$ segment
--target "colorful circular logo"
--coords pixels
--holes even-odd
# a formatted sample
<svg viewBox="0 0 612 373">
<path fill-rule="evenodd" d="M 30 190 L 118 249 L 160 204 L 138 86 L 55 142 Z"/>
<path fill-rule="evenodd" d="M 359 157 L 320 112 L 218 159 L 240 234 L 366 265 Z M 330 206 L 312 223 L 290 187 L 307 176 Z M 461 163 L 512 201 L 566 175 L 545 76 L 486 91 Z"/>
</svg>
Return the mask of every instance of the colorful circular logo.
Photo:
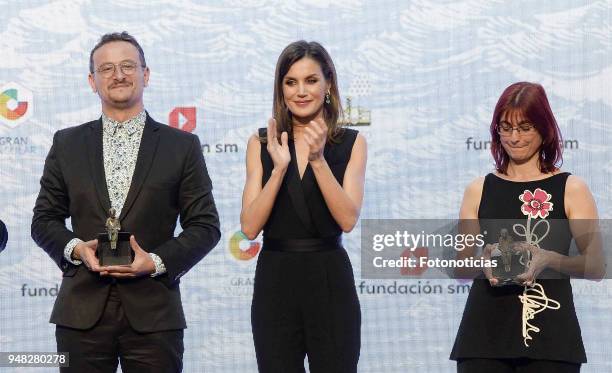
<svg viewBox="0 0 612 373">
<path fill-rule="evenodd" d="M 232 256 L 238 260 L 243 261 L 247 261 L 252 259 L 257 256 L 261 248 L 261 243 L 256 241 L 252 241 L 247 238 L 241 231 L 237 231 L 231 236 L 229 244 L 229 249 Z"/>
<path fill-rule="evenodd" d="M 24 87 L 16 83 L 9 83 L 0 87 L 0 121 L 10 127 L 14 127 L 28 119 L 31 115 L 32 109 L 32 92 Z"/>
</svg>

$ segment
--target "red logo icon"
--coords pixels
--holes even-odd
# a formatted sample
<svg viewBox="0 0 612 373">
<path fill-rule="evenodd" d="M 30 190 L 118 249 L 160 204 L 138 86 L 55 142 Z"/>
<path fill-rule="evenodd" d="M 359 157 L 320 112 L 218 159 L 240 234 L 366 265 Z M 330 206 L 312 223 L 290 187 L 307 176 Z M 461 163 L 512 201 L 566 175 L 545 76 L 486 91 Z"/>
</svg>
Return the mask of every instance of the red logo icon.
<svg viewBox="0 0 612 373">
<path fill-rule="evenodd" d="M 190 133 L 194 131 L 196 127 L 196 107 L 176 107 L 170 112 L 168 121 L 171 127 L 177 128 Z"/>
</svg>

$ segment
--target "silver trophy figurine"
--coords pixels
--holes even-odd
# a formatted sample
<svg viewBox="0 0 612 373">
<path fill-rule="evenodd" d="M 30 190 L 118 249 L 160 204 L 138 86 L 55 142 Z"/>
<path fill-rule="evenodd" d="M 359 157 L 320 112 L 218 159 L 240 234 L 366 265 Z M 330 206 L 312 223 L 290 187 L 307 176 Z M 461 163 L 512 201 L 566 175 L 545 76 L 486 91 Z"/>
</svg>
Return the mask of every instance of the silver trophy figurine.
<svg viewBox="0 0 612 373">
<path fill-rule="evenodd" d="M 118 265 L 130 265 L 133 260 L 133 253 L 129 241 L 131 233 L 121 231 L 121 225 L 114 208 L 110 208 L 108 212 L 108 217 L 105 223 L 106 232 L 98 234 L 98 247 L 96 252 L 101 266 Z"/>
<path fill-rule="evenodd" d="M 509 234 L 507 229 L 501 229 L 498 244 L 498 249 L 501 253 L 502 263 L 503 263 L 505 272 L 511 272 L 512 257 L 513 253 L 512 245 L 513 239 L 511 235 Z"/>
<path fill-rule="evenodd" d="M 116 210 L 113 208 L 109 208 L 109 216 L 106 222 L 106 228 L 110 245 L 111 250 L 116 250 L 119 231 L 120 231 L 121 227 L 119 220 L 116 216 Z"/>
</svg>

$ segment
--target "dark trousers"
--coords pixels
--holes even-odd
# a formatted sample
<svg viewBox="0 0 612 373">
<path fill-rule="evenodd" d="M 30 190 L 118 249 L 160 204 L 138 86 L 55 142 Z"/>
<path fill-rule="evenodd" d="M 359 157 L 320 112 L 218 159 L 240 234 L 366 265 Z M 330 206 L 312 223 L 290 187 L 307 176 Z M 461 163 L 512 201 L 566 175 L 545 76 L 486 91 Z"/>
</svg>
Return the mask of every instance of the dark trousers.
<svg viewBox="0 0 612 373">
<path fill-rule="evenodd" d="M 582 364 L 559 361 L 545 360 L 535 360 L 523 358 L 519 359 L 494 359 L 472 358 L 462 359 L 457 361 L 457 373 L 489 373 L 493 372 L 498 373 L 578 373 Z"/>
<path fill-rule="evenodd" d="M 332 251 L 300 253 L 293 252 L 263 251 L 259 254 L 255 278 L 251 320 L 259 373 L 305 373 L 304 359 L 307 354 L 311 373 L 356 373 L 360 350 L 360 332 L 361 320 L 360 307 L 355 288 L 352 268 L 345 249 L 337 249 Z"/>
<path fill-rule="evenodd" d="M 57 352 L 69 352 L 69 367 L 59 369 L 61 373 L 107 373 L 116 372 L 119 360 L 121 363 L 121 368 L 124 373 L 136 372 L 141 373 L 173 373 L 182 371 L 183 339 L 183 330 L 175 330 L 147 333 L 139 333 L 131 327 L 124 313 L 116 287 L 112 286 L 104 311 L 100 319 L 93 328 L 85 330 L 74 329 L 60 326 L 56 327 Z"/>
</svg>

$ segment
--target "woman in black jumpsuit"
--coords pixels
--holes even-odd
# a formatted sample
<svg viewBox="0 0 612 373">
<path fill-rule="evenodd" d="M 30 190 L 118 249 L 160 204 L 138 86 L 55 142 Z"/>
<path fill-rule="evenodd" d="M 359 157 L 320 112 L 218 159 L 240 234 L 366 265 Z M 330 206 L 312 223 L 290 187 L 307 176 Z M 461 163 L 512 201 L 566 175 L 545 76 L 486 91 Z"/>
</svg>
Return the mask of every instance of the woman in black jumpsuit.
<svg viewBox="0 0 612 373">
<path fill-rule="evenodd" d="M 310 373 L 356 373 L 360 347 L 360 307 L 355 288 L 352 268 L 347 254 L 342 245 L 341 233 L 351 231 L 357 221 L 362 202 L 366 160 L 366 140 L 354 130 L 340 128 L 338 121 L 342 111 L 333 62 L 323 47 L 315 42 L 298 41 L 287 46 L 279 58 L 276 69 L 274 96 L 274 118 L 269 120 L 267 129 L 261 129 L 250 138 L 247 150 L 247 177 L 243 198 L 241 225 L 243 233 L 252 240 L 263 229 L 263 247 L 258 259 L 252 306 L 252 328 L 259 372 L 282 373 L 304 372 L 304 357 L 308 356 Z"/>
</svg>

